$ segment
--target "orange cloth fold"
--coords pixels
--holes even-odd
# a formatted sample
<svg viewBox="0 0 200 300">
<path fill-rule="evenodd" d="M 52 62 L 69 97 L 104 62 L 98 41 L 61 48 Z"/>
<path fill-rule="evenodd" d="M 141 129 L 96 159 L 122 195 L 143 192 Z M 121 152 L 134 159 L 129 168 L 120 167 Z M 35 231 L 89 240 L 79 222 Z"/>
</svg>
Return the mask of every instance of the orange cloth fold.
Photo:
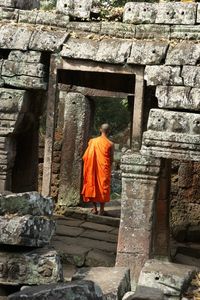
<svg viewBox="0 0 200 300">
<path fill-rule="evenodd" d="M 112 144 L 105 136 L 99 136 L 101 137 L 94 138 L 89 141 L 88 146 L 83 156 L 84 165 L 83 174 L 83 186 L 82 193 L 84 202 L 108 202 L 110 199 L 110 191 L 111 169 L 111 158 Z"/>
</svg>

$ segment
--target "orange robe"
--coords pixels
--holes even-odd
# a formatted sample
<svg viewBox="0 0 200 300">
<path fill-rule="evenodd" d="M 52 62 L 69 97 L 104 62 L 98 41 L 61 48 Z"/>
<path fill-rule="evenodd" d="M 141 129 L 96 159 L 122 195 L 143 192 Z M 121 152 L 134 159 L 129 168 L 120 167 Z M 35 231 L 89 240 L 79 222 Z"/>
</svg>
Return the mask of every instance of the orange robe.
<svg viewBox="0 0 200 300">
<path fill-rule="evenodd" d="M 111 155 L 113 144 L 105 136 L 99 136 L 101 137 L 94 138 L 89 141 L 88 146 L 83 156 L 84 165 L 83 176 L 83 186 L 82 193 L 84 202 L 100 202 L 102 203 L 110 201 L 110 192 L 111 170 L 111 161 L 112 153 Z"/>
</svg>

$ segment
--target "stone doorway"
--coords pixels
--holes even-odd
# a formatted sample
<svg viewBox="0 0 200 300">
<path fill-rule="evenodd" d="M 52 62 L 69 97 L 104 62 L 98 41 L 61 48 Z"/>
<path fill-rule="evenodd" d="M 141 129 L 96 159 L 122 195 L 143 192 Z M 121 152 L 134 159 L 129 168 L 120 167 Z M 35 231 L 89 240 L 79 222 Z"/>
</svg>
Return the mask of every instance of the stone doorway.
<svg viewBox="0 0 200 300">
<path fill-rule="evenodd" d="M 58 115 L 56 129 L 61 133 L 63 129 L 63 136 L 61 156 L 60 175 L 60 182 L 58 198 L 58 205 L 67 207 L 81 205 L 81 200 L 80 193 L 82 185 L 82 156 L 87 146 L 87 143 L 90 138 L 99 134 L 97 127 L 101 125 L 96 122 L 98 115 L 98 107 L 104 103 L 104 117 L 107 109 L 105 102 L 113 104 L 108 115 L 111 116 L 107 120 L 101 117 L 102 122 L 109 122 L 113 128 L 113 133 L 116 133 L 113 137 L 113 142 L 119 138 L 116 128 L 120 128 L 119 120 L 112 121 L 115 107 L 119 101 L 126 100 L 129 105 L 129 130 L 126 145 L 129 149 L 131 146 L 131 133 L 133 114 L 134 93 L 135 85 L 135 76 L 131 74 L 112 73 L 88 71 L 68 70 L 58 70 L 58 88 L 59 92 Z M 119 156 L 120 147 L 126 146 L 122 144 L 117 143 L 115 156 L 117 165 L 117 155 Z M 118 159 L 118 171 L 119 169 L 120 159 Z M 116 122 L 119 124 L 114 124 Z"/>
<path fill-rule="evenodd" d="M 81 174 L 82 163 L 81 158 L 87 144 L 90 133 L 93 116 L 92 98 L 97 97 L 107 97 L 128 98 L 129 103 L 134 107 L 131 118 L 130 133 L 130 148 L 135 148 L 136 150 L 140 147 L 142 128 L 143 102 L 143 90 L 144 86 L 143 67 L 133 66 L 135 67 L 96 63 L 87 61 L 69 60 L 60 59 L 53 55 L 51 63 L 50 85 L 49 96 L 49 103 L 47 109 L 47 127 L 45 149 L 43 180 L 43 187 L 42 191 L 44 195 L 49 195 L 51 188 L 51 179 L 52 173 L 50 172 L 52 165 L 52 155 L 54 135 L 54 130 L 57 125 L 55 119 L 59 90 L 62 93 L 82 95 L 82 99 L 85 103 L 85 109 L 88 104 L 90 106 L 88 112 L 81 117 L 85 118 L 85 126 L 83 126 L 82 137 L 79 141 L 81 141 L 81 151 L 79 148 L 78 163 L 79 174 Z M 79 194 L 80 192 L 80 177 L 79 182 L 76 188 Z M 58 114 L 60 115 L 61 110 L 63 115 L 63 103 Z M 68 131 L 76 132 L 77 127 Z M 70 140 L 75 142 L 75 137 Z M 76 145 L 71 145 L 73 150 Z M 66 185 L 66 179 L 64 184 Z M 68 148 L 70 148 L 68 143 Z"/>
</svg>

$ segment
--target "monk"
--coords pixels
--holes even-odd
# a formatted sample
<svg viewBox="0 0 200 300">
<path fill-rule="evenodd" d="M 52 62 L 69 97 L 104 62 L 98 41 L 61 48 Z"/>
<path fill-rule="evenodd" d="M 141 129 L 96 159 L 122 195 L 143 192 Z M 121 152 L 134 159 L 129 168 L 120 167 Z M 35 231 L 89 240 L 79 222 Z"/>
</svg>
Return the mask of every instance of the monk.
<svg viewBox="0 0 200 300">
<path fill-rule="evenodd" d="M 101 135 L 99 137 L 91 139 L 88 144 L 88 146 L 83 156 L 84 165 L 83 176 L 83 185 L 82 194 L 84 202 L 93 202 L 93 208 L 91 212 L 94 214 L 98 214 L 97 203 L 100 203 L 100 215 L 106 215 L 106 212 L 104 211 L 105 203 L 110 201 L 110 191 L 111 171 L 111 167 L 113 159 L 114 148 L 114 144 L 108 139 L 109 129 L 109 124 L 101 124 L 100 131 Z"/>
</svg>

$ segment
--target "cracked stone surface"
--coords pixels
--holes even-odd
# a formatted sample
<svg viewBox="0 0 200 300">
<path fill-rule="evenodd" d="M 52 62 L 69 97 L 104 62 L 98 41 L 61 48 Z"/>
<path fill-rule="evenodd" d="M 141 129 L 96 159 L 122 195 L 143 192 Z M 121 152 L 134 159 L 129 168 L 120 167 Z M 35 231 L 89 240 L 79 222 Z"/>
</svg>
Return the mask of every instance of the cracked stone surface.
<svg viewBox="0 0 200 300">
<path fill-rule="evenodd" d="M 200 145 L 199 141 L 200 125 L 200 119 L 198 114 L 181 112 L 169 111 L 158 109 L 152 109 L 150 112 L 147 131 L 143 133 L 143 138 L 141 152 L 144 155 L 149 155 L 157 157 L 170 158 L 185 160 L 195 160 L 199 161 L 199 157 Z"/>
<path fill-rule="evenodd" d="M 55 222 L 47 218 L 39 216 L 32 216 L 28 215 L 24 216 L 8 215 L 0 216 L 0 230 L 1 234 L 0 239 L 0 244 L 9 245 L 15 245 L 33 247 L 41 247 L 49 244 L 52 236 L 53 236 L 55 229 Z"/>
<path fill-rule="evenodd" d="M 9 214 L 16 214 L 16 212 L 18 216 L 28 215 L 27 214 L 35 216 L 52 216 L 54 207 L 54 203 L 53 199 L 49 198 L 42 197 L 38 192 L 27 192 L 25 193 L 21 193 L 6 195 L 5 196 L 1 195 L 0 196 L 0 215 Z"/>
<path fill-rule="evenodd" d="M 17 285 L 21 284 L 26 285 L 35 285 L 48 284 L 62 281 L 63 277 L 61 264 L 59 256 L 55 250 L 47 249 L 43 249 L 28 251 L 21 251 L 17 252 L 7 251 L 0 251 L 0 284 L 5 285 Z"/>
</svg>

